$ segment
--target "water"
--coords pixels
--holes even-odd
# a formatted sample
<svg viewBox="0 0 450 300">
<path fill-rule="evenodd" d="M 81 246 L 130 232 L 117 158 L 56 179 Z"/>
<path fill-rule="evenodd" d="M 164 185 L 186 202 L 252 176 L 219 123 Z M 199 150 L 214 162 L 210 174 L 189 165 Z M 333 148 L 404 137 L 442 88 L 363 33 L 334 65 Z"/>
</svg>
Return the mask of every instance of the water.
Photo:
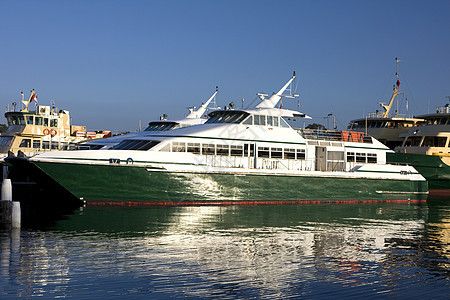
<svg viewBox="0 0 450 300">
<path fill-rule="evenodd" d="M 159 299 L 189 298 L 194 299 L 278 299 L 299 298 L 318 299 L 355 298 L 399 299 L 422 298 L 448 298 L 450 289 L 450 199 L 423 203 L 323 204 L 309 205 L 201 207 L 100 207 L 90 206 L 53 220 L 45 218 L 45 223 L 24 224 L 24 228 L 17 231 L 4 230 L 0 232 L 0 299 L 40 297 L 90 299 L 94 298 Z"/>
</svg>

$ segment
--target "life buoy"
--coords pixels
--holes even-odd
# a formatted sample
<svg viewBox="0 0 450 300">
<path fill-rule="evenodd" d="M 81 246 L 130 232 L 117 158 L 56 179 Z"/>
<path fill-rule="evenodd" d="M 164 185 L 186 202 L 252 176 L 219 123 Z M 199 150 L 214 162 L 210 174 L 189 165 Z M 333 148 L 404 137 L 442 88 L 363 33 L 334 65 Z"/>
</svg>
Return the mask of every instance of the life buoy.
<svg viewBox="0 0 450 300">
<path fill-rule="evenodd" d="M 44 135 L 49 135 L 50 132 L 48 128 L 45 128 L 43 131 Z"/>
<path fill-rule="evenodd" d="M 54 129 L 51 130 L 51 135 L 53 136 L 57 135 L 57 131 Z"/>
</svg>

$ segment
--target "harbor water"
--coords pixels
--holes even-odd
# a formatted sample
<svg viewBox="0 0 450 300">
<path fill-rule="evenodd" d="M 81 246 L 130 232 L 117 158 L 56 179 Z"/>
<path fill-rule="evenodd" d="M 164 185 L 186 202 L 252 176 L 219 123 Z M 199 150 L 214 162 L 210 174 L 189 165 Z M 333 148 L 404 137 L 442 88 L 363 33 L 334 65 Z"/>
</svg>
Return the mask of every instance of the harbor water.
<svg viewBox="0 0 450 300">
<path fill-rule="evenodd" d="M 30 298 L 34 297 L 90 299 L 94 298 L 155 299 L 286 299 L 290 298 L 325 299 L 407 299 L 415 298 L 442 299 L 450 297 L 450 199 L 431 199 L 426 202 L 394 203 L 364 203 L 242 206 L 162 207 L 88 206 L 57 216 L 24 216 L 21 229 L 1 229 L 0 234 L 0 299 Z"/>
</svg>

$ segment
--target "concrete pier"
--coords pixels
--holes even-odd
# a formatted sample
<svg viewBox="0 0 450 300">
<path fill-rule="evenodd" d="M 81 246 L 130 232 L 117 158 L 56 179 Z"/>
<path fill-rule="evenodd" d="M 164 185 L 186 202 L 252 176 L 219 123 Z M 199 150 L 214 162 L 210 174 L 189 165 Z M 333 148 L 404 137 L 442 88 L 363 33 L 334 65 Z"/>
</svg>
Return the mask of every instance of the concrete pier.
<svg viewBox="0 0 450 300">
<path fill-rule="evenodd" d="M 16 201 L 12 201 L 12 185 L 10 179 L 3 179 L 1 190 L 0 213 L 0 225 L 9 225 L 13 228 L 21 228 L 21 213 L 20 202 Z"/>
</svg>

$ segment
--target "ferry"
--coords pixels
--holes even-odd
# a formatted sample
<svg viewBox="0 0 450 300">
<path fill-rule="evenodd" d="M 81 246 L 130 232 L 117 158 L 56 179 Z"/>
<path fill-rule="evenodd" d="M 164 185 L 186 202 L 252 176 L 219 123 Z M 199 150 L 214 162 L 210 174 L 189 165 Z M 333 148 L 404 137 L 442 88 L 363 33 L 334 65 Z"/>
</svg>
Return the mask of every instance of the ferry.
<svg viewBox="0 0 450 300">
<path fill-rule="evenodd" d="M 395 76 L 396 76 L 395 84 L 393 86 L 393 92 L 388 104 L 379 103 L 383 110 L 377 111 L 374 113 L 369 113 L 366 117 L 357 119 L 351 121 L 350 129 L 356 131 L 364 132 L 367 135 L 372 136 L 392 149 L 402 144 L 403 139 L 400 135 L 408 132 L 409 129 L 416 126 L 425 120 L 418 117 L 408 117 L 405 115 L 399 114 L 399 101 L 398 96 L 404 93 L 400 92 L 399 67 L 399 61 L 396 57 L 397 68 Z M 390 113 L 396 98 L 397 108 L 394 113 Z"/>
<path fill-rule="evenodd" d="M 252 109 L 222 109 L 211 112 L 207 121 L 203 124 L 165 131 L 148 131 L 137 137 L 131 137 L 106 150 L 84 150 L 51 152 L 40 154 L 28 159 L 26 163 L 37 167 L 68 191 L 88 204 L 103 203 L 130 203 L 154 205 L 204 205 L 301 203 L 315 201 L 400 201 L 425 200 L 428 193 L 427 181 L 411 166 L 386 164 L 386 154 L 393 151 L 372 137 L 359 135 L 359 141 L 349 137 L 349 132 L 329 131 L 313 132 L 292 128 L 286 118 L 309 118 L 303 112 L 273 107 L 283 96 L 292 97 L 296 95 L 273 95 L 268 98 L 260 93 L 261 103 Z"/>
<path fill-rule="evenodd" d="M 428 181 L 431 196 L 432 195 L 441 195 L 450 196 L 450 104 L 441 107 L 437 107 L 436 112 L 419 116 L 417 117 L 426 120 L 423 124 L 410 130 L 404 137 L 403 144 L 395 149 L 395 154 L 388 155 L 388 160 L 393 163 L 405 163 L 414 166 Z"/>
<path fill-rule="evenodd" d="M 212 95 L 204 104 L 202 103 L 197 109 L 196 106 L 188 108 L 189 113 L 185 118 L 178 120 L 168 120 L 166 114 L 160 117 L 160 120 L 149 122 L 148 127 L 143 132 L 141 131 L 100 139 L 84 142 L 77 148 L 84 150 L 99 150 L 101 149 L 106 150 L 116 145 L 125 139 L 136 138 L 142 135 L 146 135 L 148 132 L 172 130 L 185 127 L 206 123 L 206 118 L 203 118 L 207 110 L 218 109 L 216 102 L 216 96 L 218 93 L 218 86 L 215 91 Z M 214 107 L 208 107 L 209 103 L 213 103 Z"/>
<path fill-rule="evenodd" d="M 79 142 L 107 137 L 111 136 L 111 131 L 106 131 L 86 132 L 86 126 L 81 126 L 71 125 L 71 120 L 69 111 L 65 110 L 57 110 L 53 102 L 52 106 L 38 105 L 37 92 L 33 89 L 28 100 L 24 100 L 24 96 L 22 92 L 22 106 L 20 110 L 16 111 L 17 102 L 13 102 L 11 111 L 7 106 L 5 116 L 9 126 L 6 132 L 1 134 L 0 141 L 0 156 L 2 153 L 4 158 L 9 152 L 16 155 L 20 153 L 27 156 L 32 156 L 42 152 L 74 149 Z M 31 110 L 30 105 L 34 102 L 35 110 Z"/>
</svg>

